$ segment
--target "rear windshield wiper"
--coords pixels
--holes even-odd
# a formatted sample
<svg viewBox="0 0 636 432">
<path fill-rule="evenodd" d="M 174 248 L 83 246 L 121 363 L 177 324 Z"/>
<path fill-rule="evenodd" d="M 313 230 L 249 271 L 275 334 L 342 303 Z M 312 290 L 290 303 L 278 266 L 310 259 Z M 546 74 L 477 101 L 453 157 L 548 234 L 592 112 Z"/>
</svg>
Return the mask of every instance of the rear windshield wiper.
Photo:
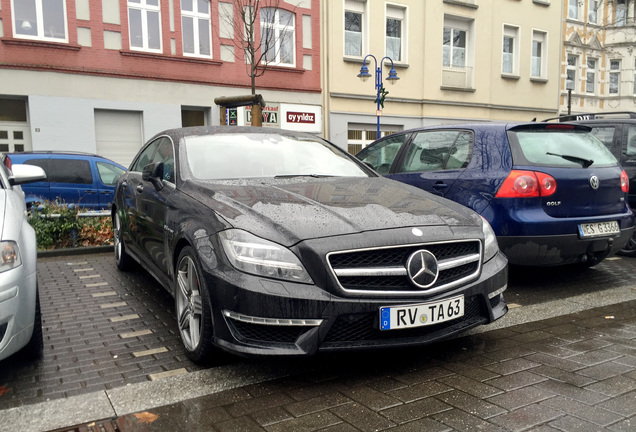
<svg viewBox="0 0 636 432">
<path fill-rule="evenodd" d="M 577 163 L 581 164 L 583 168 L 587 168 L 592 165 L 594 161 L 590 159 L 587 159 L 575 156 L 568 155 L 564 155 L 548 152 L 545 154 L 560 157 L 571 162 Z"/>
</svg>

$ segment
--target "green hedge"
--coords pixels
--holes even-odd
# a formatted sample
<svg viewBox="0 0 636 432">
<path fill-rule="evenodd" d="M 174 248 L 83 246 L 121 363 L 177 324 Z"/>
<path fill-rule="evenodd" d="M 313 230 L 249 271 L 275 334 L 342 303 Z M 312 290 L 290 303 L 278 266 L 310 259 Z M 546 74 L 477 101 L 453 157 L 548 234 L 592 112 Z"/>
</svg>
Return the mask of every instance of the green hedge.
<svg viewBox="0 0 636 432">
<path fill-rule="evenodd" d="M 87 217 L 79 215 L 90 213 L 82 209 L 70 206 L 46 203 L 37 207 L 32 208 L 28 219 L 31 226 L 35 229 L 37 241 L 38 250 L 56 249 L 61 248 L 98 246 L 112 244 L 113 234 L 110 216 L 93 216 Z"/>
</svg>

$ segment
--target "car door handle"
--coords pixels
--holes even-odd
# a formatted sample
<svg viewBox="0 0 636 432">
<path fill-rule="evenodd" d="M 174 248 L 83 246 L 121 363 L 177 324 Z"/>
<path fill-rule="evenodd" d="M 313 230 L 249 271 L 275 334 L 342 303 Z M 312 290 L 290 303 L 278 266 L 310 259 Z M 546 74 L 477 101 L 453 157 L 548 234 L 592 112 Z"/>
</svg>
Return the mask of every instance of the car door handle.
<svg viewBox="0 0 636 432">
<path fill-rule="evenodd" d="M 434 189 L 443 189 L 448 187 L 449 186 L 445 183 L 440 181 L 441 182 L 436 182 L 433 186 Z"/>
<path fill-rule="evenodd" d="M 95 194 L 98 192 L 95 190 L 86 190 L 85 193 L 88 194 Z"/>
<path fill-rule="evenodd" d="M 109 195 L 113 193 L 110 191 L 101 191 L 100 194 L 107 195 Z"/>
<path fill-rule="evenodd" d="M 143 185 L 140 184 L 136 186 L 136 190 L 138 193 L 142 193 L 144 188 Z"/>
</svg>

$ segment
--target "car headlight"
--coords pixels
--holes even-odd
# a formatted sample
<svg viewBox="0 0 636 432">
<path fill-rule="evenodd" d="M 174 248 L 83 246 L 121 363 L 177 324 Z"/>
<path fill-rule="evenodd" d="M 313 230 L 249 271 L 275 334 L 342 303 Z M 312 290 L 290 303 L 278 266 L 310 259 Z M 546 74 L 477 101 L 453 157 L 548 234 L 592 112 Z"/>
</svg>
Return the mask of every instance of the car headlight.
<svg viewBox="0 0 636 432">
<path fill-rule="evenodd" d="M 218 233 L 227 257 L 233 266 L 237 269 L 248 273 L 271 278 L 280 279 L 303 283 L 314 283 L 295 254 L 288 249 L 280 245 L 258 237 L 242 230 L 232 229 Z"/>
<path fill-rule="evenodd" d="M 21 259 L 18 244 L 12 241 L 4 241 L 0 243 L 0 273 L 17 267 L 21 265 Z"/>
<path fill-rule="evenodd" d="M 486 262 L 495 256 L 499 250 L 497 240 L 495 234 L 490 225 L 486 219 L 482 217 L 482 229 L 484 236 L 484 262 Z"/>
</svg>

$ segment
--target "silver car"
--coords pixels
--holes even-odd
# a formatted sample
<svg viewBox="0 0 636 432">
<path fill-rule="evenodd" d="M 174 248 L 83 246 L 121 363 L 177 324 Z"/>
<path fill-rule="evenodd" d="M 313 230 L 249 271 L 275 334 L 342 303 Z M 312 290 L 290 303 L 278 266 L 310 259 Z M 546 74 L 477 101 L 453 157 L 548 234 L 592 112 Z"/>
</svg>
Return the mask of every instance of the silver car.
<svg viewBox="0 0 636 432">
<path fill-rule="evenodd" d="M 26 215 L 25 197 L 20 185 L 45 179 L 46 175 L 40 167 L 24 165 L 13 165 L 11 172 L 4 165 L 0 165 L 0 361 L 21 350 L 25 357 L 34 358 L 41 356 L 43 348 L 43 343 L 40 308 L 38 294 L 36 268 L 37 251 L 35 231 L 28 222 Z"/>
</svg>

